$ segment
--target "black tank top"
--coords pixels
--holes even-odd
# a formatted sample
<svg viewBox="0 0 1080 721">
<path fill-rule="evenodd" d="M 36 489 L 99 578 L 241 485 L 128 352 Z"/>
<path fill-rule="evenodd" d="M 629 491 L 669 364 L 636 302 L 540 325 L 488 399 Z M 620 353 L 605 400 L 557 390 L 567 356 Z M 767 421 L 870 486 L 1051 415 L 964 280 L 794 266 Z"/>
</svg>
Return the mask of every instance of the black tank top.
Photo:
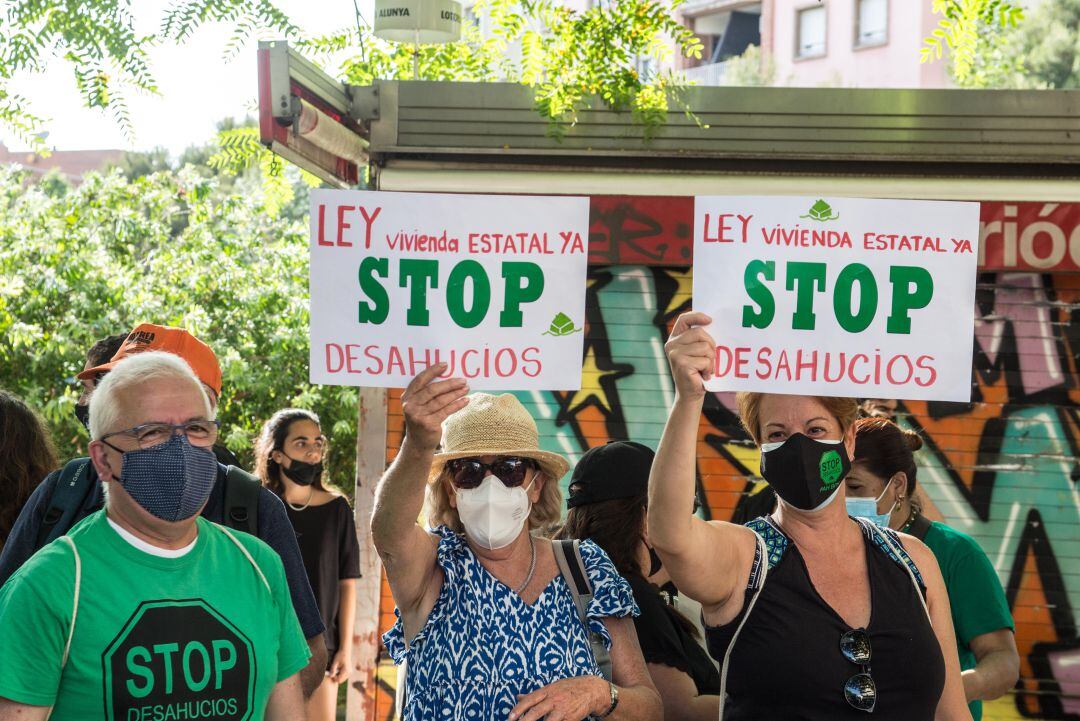
<svg viewBox="0 0 1080 721">
<path fill-rule="evenodd" d="M 790 543 L 774 526 L 767 527 L 770 554 L 783 553 L 778 563 L 768 571 L 764 586 L 736 640 L 728 665 L 724 721 L 932 721 L 944 686 L 945 668 L 941 649 L 907 569 L 884 543 L 863 526 L 865 551 L 871 592 L 871 617 L 867 628 L 871 645 L 870 671 L 877 688 L 877 704 L 872 714 L 849 706 L 842 693 L 845 682 L 863 669 L 846 659 L 840 652 L 840 638 L 850 628 L 814 589 L 804 561 L 794 543 Z M 746 612 L 746 606 L 737 618 L 725 626 L 705 628 L 709 653 L 722 664 L 729 644 Z M 748 606 L 754 593 L 748 587 L 745 602 Z M 761 520 L 747 525 L 761 527 Z"/>
</svg>

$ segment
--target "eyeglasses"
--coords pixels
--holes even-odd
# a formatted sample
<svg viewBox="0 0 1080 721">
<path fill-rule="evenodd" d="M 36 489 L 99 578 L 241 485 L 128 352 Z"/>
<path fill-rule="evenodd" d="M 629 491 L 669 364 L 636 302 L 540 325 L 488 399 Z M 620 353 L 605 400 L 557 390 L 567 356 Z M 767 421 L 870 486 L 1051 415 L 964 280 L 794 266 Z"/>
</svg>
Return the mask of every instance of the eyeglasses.
<svg viewBox="0 0 1080 721">
<path fill-rule="evenodd" d="M 455 487 L 462 489 L 472 489 L 478 487 L 488 475 L 488 471 L 497 478 L 506 486 L 512 488 L 520 486 L 524 483 L 528 469 L 538 467 L 532 459 L 511 456 L 500 458 L 489 465 L 473 458 L 454 459 L 447 462 L 447 467 L 450 472 L 451 481 Z"/>
<path fill-rule="evenodd" d="M 193 420 L 182 424 L 150 423 L 104 435 L 100 440 L 111 448 L 122 453 L 127 452 L 107 442 L 108 438 L 123 435 L 136 441 L 140 449 L 145 450 L 167 443 L 178 432 L 183 433 L 192 446 L 207 448 L 212 446 L 218 437 L 220 421 L 214 420 Z"/>
<path fill-rule="evenodd" d="M 849 661 L 861 667 L 861 672 L 854 675 L 845 682 L 843 690 L 845 699 L 850 706 L 861 711 L 872 712 L 876 704 L 876 686 L 871 674 L 870 666 L 871 654 L 870 638 L 868 633 L 863 627 L 846 631 L 840 638 L 840 649 L 844 657 Z"/>
</svg>

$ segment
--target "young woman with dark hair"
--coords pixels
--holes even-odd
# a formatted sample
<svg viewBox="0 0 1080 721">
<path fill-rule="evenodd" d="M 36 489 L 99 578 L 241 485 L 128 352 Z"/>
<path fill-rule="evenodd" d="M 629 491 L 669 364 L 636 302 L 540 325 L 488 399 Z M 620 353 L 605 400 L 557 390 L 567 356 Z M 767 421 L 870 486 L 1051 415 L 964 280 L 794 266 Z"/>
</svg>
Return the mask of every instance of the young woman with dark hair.
<svg viewBox="0 0 1080 721">
<path fill-rule="evenodd" d="M 678 593 L 667 570 L 649 544 L 646 520 L 648 481 L 654 452 L 642 444 L 618 441 L 588 450 L 578 462 L 569 485 L 568 514 L 557 538 L 591 540 L 605 550 L 621 576 L 628 581 L 641 614 L 634 621 L 643 656 L 653 683 L 662 698 L 665 721 L 714 721 L 719 715 L 720 676 L 701 644 L 699 630 L 675 606 Z"/>
<path fill-rule="evenodd" d="M 325 638 L 329 661 L 324 682 L 313 693 L 307 704 L 308 721 L 332 721 L 336 716 L 338 684 L 347 679 L 352 667 L 351 654 L 355 607 L 355 579 L 359 577 L 359 550 L 352 510 L 344 496 L 324 483 L 323 461 L 326 451 L 326 440 L 322 433 L 318 416 L 304 409 L 285 409 L 276 413 L 264 426 L 255 447 L 256 473 L 265 485 L 279 495 L 286 505 L 287 513 L 296 531 L 302 558 L 326 628 Z"/>
<path fill-rule="evenodd" d="M 0 456 L 4 461 L 0 466 L 0 548 L 2 548 L 21 509 L 35 488 L 47 475 L 58 467 L 58 462 L 50 434 L 36 413 L 24 402 L 10 393 L 0 390 Z"/>
</svg>

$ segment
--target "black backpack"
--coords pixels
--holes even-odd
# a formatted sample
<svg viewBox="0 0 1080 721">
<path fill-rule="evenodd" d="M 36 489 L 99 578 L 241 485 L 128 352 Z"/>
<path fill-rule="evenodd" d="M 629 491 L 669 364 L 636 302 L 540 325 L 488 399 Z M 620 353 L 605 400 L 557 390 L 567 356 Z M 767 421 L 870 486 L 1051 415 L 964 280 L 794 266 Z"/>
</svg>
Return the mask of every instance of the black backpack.
<svg viewBox="0 0 1080 721">
<path fill-rule="evenodd" d="M 36 548 L 41 548 L 67 532 L 84 505 L 94 483 L 89 472 L 90 458 L 83 457 L 71 460 L 62 469 L 39 528 Z M 225 476 L 223 524 L 233 529 L 256 535 L 258 527 L 258 495 L 261 484 L 258 478 L 231 464 Z"/>
</svg>

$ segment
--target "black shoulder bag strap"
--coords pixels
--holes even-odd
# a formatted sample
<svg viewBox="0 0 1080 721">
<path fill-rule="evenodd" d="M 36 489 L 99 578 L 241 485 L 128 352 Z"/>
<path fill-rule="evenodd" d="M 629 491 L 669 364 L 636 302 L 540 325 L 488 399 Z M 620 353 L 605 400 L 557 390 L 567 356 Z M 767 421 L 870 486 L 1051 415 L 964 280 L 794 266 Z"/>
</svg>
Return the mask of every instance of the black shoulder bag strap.
<svg viewBox="0 0 1080 721">
<path fill-rule="evenodd" d="M 257 477 L 235 466 L 228 466 L 224 486 L 224 509 L 222 523 L 230 528 L 257 536 L 258 522 L 258 497 L 261 485 Z"/>
<path fill-rule="evenodd" d="M 579 618 L 588 636 L 595 661 L 605 679 L 611 681 L 611 663 L 610 654 L 601 637 L 590 629 L 588 621 L 587 610 L 588 604 L 593 595 L 583 560 L 580 554 L 580 542 L 575 539 L 553 540 L 553 548 L 560 571 L 571 591 L 577 608 Z"/>
<path fill-rule="evenodd" d="M 84 457 L 71 460 L 65 465 L 55 486 L 38 532 L 35 548 L 41 548 L 67 532 L 73 524 L 76 516 L 83 505 L 92 486 L 89 470 L 91 462 L 89 458 Z"/>
</svg>

